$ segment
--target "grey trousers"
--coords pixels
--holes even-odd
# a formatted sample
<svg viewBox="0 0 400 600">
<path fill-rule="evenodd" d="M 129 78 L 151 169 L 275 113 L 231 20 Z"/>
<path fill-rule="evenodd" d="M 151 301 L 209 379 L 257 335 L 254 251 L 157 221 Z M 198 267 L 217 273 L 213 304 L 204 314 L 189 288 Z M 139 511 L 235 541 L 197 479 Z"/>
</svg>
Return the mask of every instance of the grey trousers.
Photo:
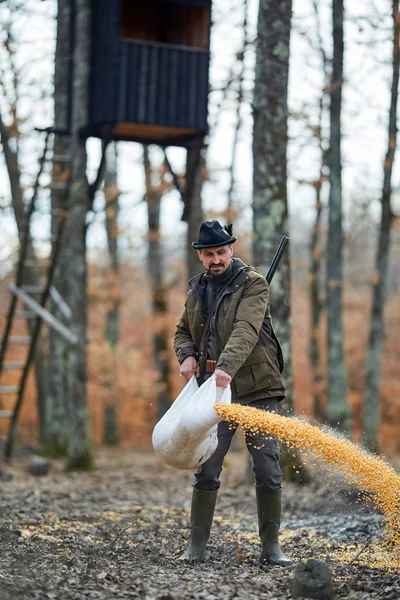
<svg viewBox="0 0 400 600">
<path fill-rule="evenodd" d="M 253 434 L 245 432 L 245 437 L 247 448 L 252 457 L 253 469 L 255 477 L 255 486 L 273 491 L 282 490 L 282 474 L 279 464 L 279 444 L 276 438 L 265 434 Z M 193 488 L 206 491 L 217 491 L 221 485 L 220 476 L 222 471 L 224 458 L 228 451 L 233 437 L 237 429 L 236 425 L 222 420 L 218 426 L 218 445 L 215 452 L 198 470 L 195 475 L 195 482 Z M 277 412 L 277 398 L 269 398 L 255 401 L 247 406 L 268 411 Z"/>
</svg>

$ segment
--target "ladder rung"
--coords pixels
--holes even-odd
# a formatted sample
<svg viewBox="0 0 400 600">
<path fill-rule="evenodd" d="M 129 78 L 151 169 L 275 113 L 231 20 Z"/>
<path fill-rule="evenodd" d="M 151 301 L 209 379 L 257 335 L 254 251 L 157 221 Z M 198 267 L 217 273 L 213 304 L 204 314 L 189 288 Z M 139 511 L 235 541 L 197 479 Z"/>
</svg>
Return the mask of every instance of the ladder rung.
<svg viewBox="0 0 400 600">
<path fill-rule="evenodd" d="M 3 365 L 3 369 L 6 370 L 17 370 L 22 369 L 25 367 L 25 363 L 23 362 L 5 362 Z"/>
<path fill-rule="evenodd" d="M 42 286 L 38 285 L 24 285 L 24 283 L 21 287 L 26 293 L 33 294 L 39 294 L 44 292 L 45 290 L 46 289 Z"/>
<path fill-rule="evenodd" d="M 27 319 L 31 319 L 36 318 L 36 317 L 35 313 L 31 312 L 32 311 L 17 310 L 15 312 L 15 317 L 20 318 Z"/>
<path fill-rule="evenodd" d="M 17 386 L 0 386 L 0 394 L 13 394 L 18 393 L 20 388 Z"/>
<path fill-rule="evenodd" d="M 68 214 L 68 210 L 61 208 L 54 208 L 51 210 L 51 214 L 54 215 L 58 215 L 67 216 Z"/>
<path fill-rule="evenodd" d="M 71 160 L 71 155 L 54 155 L 52 160 L 54 161 L 52 162 L 70 162 Z"/>
<path fill-rule="evenodd" d="M 51 265 L 51 261 L 42 261 L 35 259 L 26 259 L 24 262 L 24 266 L 31 267 L 43 268 L 47 268 Z"/>
<path fill-rule="evenodd" d="M 29 344 L 32 340 L 32 338 L 28 336 L 10 336 L 8 339 L 8 343 L 11 344 Z M 3 342 L 3 338 L 0 338 L 0 342 Z"/>
<path fill-rule="evenodd" d="M 28 239 L 32 241 L 49 242 L 56 242 L 58 238 L 56 235 L 54 235 L 48 238 L 43 239 L 39 239 L 30 235 L 28 235 Z M 22 242 L 24 240 L 25 236 L 26 235 L 22 234 L 20 236 L 19 234 L 19 238 Z"/>
<path fill-rule="evenodd" d="M 50 189 L 61 190 L 67 189 L 69 186 L 69 182 L 64 180 L 60 180 L 58 181 L 52 181 L 48 186 Z"/>
<path fill-rule="evenodd" d="M 13 411 L 1 410 L 0 411 L 0 418 L 11 418 L 14 414 L 14 412 Z"/>
</svg>

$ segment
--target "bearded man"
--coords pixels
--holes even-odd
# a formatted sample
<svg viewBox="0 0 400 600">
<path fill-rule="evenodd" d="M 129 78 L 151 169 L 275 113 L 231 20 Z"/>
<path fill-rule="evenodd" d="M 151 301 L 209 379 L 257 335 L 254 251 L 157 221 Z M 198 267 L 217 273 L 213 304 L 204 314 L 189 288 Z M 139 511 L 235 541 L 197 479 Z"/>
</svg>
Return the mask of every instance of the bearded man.
<svg viewBox="0 0 400 600">
<path fill-rule="evenodd" d="M 194 374 L 202 384 L 214 372 L 217 386 L 224 388 L 231 384 L 232 402 L 248 405 L 261 410 L 275 411 L 285 392 L 281 376 L 283 368 L 282 352 L 272 327 L 268 283 L 258 269 L 244 264 L 239 258 L 233 258 L 233 243 L 237 240 L 232 234 L 232 226 L 224 227 L 216 220 L 201 223 L 197 241 L 192 243 L 206 272 L 194 276 L 189 282 L 189 290 L 184 310 L 175 332 L 174 347 L 180 366 L 180 374 L 189 380 Z M 275 438 L 245 433 L 247 447 L 252 457 L 257 502 L 259 531 L 262 546 L 260 560 L 275 565 L 285 565 L 291 562 L 282 552 L 278 540 L 281 512 L 282 473 L 279 464 L 279 445 Z M 236 428 L 224 421 L 218 424 L 218 446 L 215 452 L 196 472 L 191 507 L 191 541 L 188 549 L 181 558 L 193 562 L 204 561 L 206 544 L 209 538 L 224 460 Z"/>
</svg>

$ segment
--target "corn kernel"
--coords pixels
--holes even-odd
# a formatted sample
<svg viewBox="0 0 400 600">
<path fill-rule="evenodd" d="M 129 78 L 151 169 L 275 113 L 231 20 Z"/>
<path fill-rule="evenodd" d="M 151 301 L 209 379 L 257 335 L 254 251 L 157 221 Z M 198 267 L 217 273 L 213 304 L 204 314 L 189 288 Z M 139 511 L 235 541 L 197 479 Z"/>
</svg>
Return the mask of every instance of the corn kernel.
<svg viewBox="0 0 400 600">
<path fill-rule="evenodd" d="M 373 502 L 374 509 L 382 511 L 383 515 L 384 533 L 383 540 L 385 544 L 389 546 L 397 562 L 400 561 L 400 477 L 390 465 L 386 463 L 379 457 L 370 454 L 349 441 L 338 437 L 332 432 L 313 426 L 298 419 L 281 416 L 274 413 L 236 404 L 216 404 L 214 408 L 218 415 L 227 421 L 241 425 L 244 429 L 260 434 L 274 435 L 288 447 L 304 449 L 315 457 L 340 471 L 345 477 L 348 482 L 358 485 L 364 491 L 368 492 L 367 498 Z"/>
</svg>

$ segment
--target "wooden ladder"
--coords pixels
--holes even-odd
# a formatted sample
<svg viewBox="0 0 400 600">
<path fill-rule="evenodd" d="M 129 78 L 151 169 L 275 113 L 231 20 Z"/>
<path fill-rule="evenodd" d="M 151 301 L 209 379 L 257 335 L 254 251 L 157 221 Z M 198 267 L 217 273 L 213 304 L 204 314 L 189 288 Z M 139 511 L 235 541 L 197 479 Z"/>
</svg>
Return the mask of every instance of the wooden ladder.
<svg viewBox="0 0 400 600">
<path fill-rule="evenodd" d="M 28 249 L 32 238 L 30 234 L 31 218 L 35 210 L 35 205 L 39 187 L 39 181 L 45 164 L 49 138 L 51 130 L 46 133 L 43 155 L 39 161 L 39 168 L 24 226 L 24 232 L 21 237 L 20 252 L 17 266 L 15 283 L 10 284 L 9 288 L 12 295 L 7 315 L 4 333 L 1 339 L 0 356 L 0 378 L 3 371 L 18 370 L 21 374 L 18 386 L 0 385 L 0 400 L 3 395 L 17 395 L 17 399 L 12 410 L 0 410 L 0 418 L 10 419 L 8 434 L 5 447 L 5 456 L 8 461 L 12 457 L 17 422 L 22 404 L 28 376 L 34 357 L 36 346 L 39 339 L 42 322 L 44 321 L 61 335 L 70 344 L 77 344 L 77 339 L 68 328 L 44 308 L 50 295 L 59 306 L 65 316 L 70 316 L 68 307 L 52 284 L 53 277 L 61 246 L 61 240 L 67 217 L 66 212 L 55 208 L 50 213 L 58 219 L 56 235 L 51 238 L 52 248 L 50 257 L 48 261 L 44 261 L 28 258 Z M 45 269 L 44 277 L 45 283 L 41 286 L 24 285 L 24 277 L 27 267 L 32 268 Z M 7 361 L 6 356 L 8 347 L 13 344 L 25 344 L 29 346 L 26 358 L 23 362 Z M 12 330 L 15 319 L 35 319 L 30 336 L 12 336 Z M 22 302 L 26 310 L 17 310 L 18 301 Z"/>
</svg>

